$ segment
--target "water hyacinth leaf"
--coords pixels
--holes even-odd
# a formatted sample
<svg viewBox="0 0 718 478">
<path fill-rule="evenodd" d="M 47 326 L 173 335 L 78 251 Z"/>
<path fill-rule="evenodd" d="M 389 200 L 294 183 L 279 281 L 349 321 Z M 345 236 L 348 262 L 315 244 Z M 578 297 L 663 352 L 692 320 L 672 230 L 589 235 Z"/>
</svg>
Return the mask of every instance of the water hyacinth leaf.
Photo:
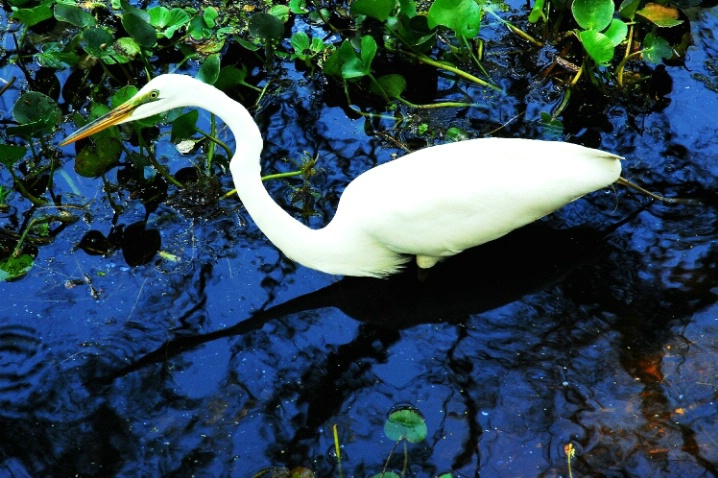
<svg viewBox="0 0 718 478">
<path fill-rule="evenodd" d="M 378 85 L 372 84 L 371 89 L 373 92 L 381 95 L 382 92 L 391 98 L 398 98 L 405 90 L 407 86 L 407 81 L 401 74 L 389 74 L 377 78 Z"/>
<path fill-rule="evenodd" d="M 613 58 L 615 50 L 613 43 L 607 36 L 597 31 L 592 30 L 580 31 L 578 36 L 589 56 L 599 65 L 604 65 L 610 62 Z"/>
<path fill-rule="evenodd" d="M 268 11 L 268 13 L 274 16 L 279 19 L 283 24 L 289 21 L 290 10 L 288 6 L 284 5 L 273 5 Z"/>
<path fill-rule="evenodd" d="M 75 159 L 74 170 L 78 175 L 91 178 L 100 176 L 108 171 L 118 163 L 122 150 L 122 144 L 116 138 L 106 136 L 95 139 L 95 143 L 87 145 L 79 151 Z"/>
<path fill-rule="evenodd" d="M 249 32 L 254 37 L 269 41 L 278 41 L 282 39 L 284 32 L 284 24 L 276 17 L 270 14 L 264 13 L 256 13 L 250 18 L 249 25 Z"/>
<path fill-rule="evenodd" d="M 356 0 L 351 6 L 350 13 L 353 15 L 365 15 L 383 22 L 391 15 L 395 5 L 395 0 Z"/>
<path fill-rule="evenodd" d="M 544 22 L 547 20 L 546 16 L 544 12 L 545 0 L 536 0 L 534 5 L 529 15 L 529 23 L 535 23 L 541 18 Z"/>
<path fill-rule="evenodd" d="M 622 21 L 618 19 L 613 19 L 609 27 L 603 34 L 611 41 L 614 46 L 618 46 L 620 44 L 626 39 L 628 31 L 628 26 Z"/>
<path fill-rule="evenodd" d="M 174 142 L 181 139 L 191 138 L 197 130 L 196 126 L 199 116 L 198 110 L 192 110 L 183 114 L 175 119 L 172 123 L 171 140 Z"/>
<path fill-rule="evenodd" d="M 624 0 L 619 7 L 619 12 L 621 16 L 630 20 L 633 21 L 636 12 L 642 0 Z"/>
<path fill-rule="evenodd" d="M 480 28 L 481 14 L 481 10 L 477 3 L 473 0 L 436 0 L 431 6 L 428 12 L 427 19 L 429 28 L 434 28 L 438 25 L 444 26 L 454 31 L 456 35 L 466 38 L 474 38 L 478 33 Z"/>
<path fill-rule="evenodd" d="M 30 127 L 30 131 L 28 131 L 31 135 L 49 132 L 62 121 L 62 113 L 55 101 L 51 98 L 41 93 L 30 91 L 22 94 L 14 104 L 12 113 L 15 120 L 22 125 Z"/>
<path fill-rule="evenodd" d="M 360 53 L 361 59 L 366 68 L 366 72 L 369 73 L 371 64 L 372 63 L 377 51 L 377 43 L 371 35 L 364 35 L 361 40 L 361 48 Z"/>
<path fill-rule="evenodd" d="M 214 84 L 219 77 L 220 67 L 220 57 L 218 54 L 214 54 L 207 57 L 207 58 L 202 64 L 197 74 L 197 78 L 204 82 L 208 84 Z"/>
<path fill-rule="evenodd" d="M 302 32 L 298 32 L 293 34 L 289 41 L 291 45 L 297 53 L 302 53 L 310 48 L 311 41 L 309 37 L 306 33 Z"/>
<path fill-rule="evenodd" d="M 233 65 L 227 65 L 229 66 L 222 67 L 220 71 L 217 79 L 214 84 L 215 87 L 223 91 L 228 91 L 230 88 L 244 84 L 248 73 L 247 67 L 243 65 L 241 69 L 240 69 Z"/>
<path fill-rule="evenodd" d="M 53 14 L 50 5 L 55 2 L 45 1 L 41 5 L 31 8 L 23 8 L 15 10 L 10 17 L 22 23 L 28 28 L 48 19 L 52 18 Z"/>
<path fill-rule="evenodd" d="M 73 51 L 65 52 L 65 45 L 58 42 L 47 42 L 40 45 L 41 52 L 33 56 L 38 64 L 44 67 L 58 69 L 62 69 L 76 65 L 80 61 L 80 56 Z"/>
<path fill-rule="evenodd" d="M 218 11 L 213 7 L 207 7 L 203 12 L 203 19 L 207 27 L 212 28 L 216 27 L 216 21 L 219 16 Z"/>
<path fill-rule="evenodd" d="M 581 28 L 585 30 L 589 30 L 602 31 L 608 27 L 613 17 L 615 9 L 613 0 L 574 0 L 571 8 L 573 16 Z"/>
<path fill-rule="evenodd" d="M 664 59 L 670 59 L 673 55 L 673 50 L 667 40 L 663 38 L 650 33 L 645 36 L 643 43 L 644 49 L 641 54 L 645 60 L 651 63 L 658 64 Z"/>
<path fill-rule="evenodd" d="M 126 0 L 121 0 L 120 3 L 121 8 L 125 14 L 131 14 L 135 15 L 146 22 L 149 22 L 150 18 L 148 12 L 142 9 L 133 6 Z"/>
<path fill-rule="evenodd" d="M 389 416 L 384 425 L 384 431 L 387 437 L 392 440 L 397 441 L 404 439 L 412 443 L 418 443 L 424 440 L 427 434 L 427 428 L 424 417 L 416 409 L 410 408 L 403 408 L 389 413 Z"/>
<path fill-rule="evenodd" d="M 23 158 L 27 152 L 27 147 L 21 146 L 10 145 L 0 144 L 0 163 L 11 169 L 15 163 Z"/>
<path fill-rule="evenodd" d="M 186 25 L 190 22 L 190 17 L 188 13 L 183 10 L 179 8 L 173 8 L 170 12 L 170 17 L 167 28 L 164 33 L 167 38 L 172 38 L 176 31 Z"/>
<path fill-rule="evenodd" d="M 662 5 L 655 3 L 647 3 L 644 7 L 636 11 L 636 14 L 659 27 L 670 28 L 682 24 L 684 21 L 679 19 L 679 11 L 675 8 L 670 6 Z"/>
<path fill-rule="evenodd" d="M 147 48 L 151 48 L 155 46 L 157 42 L 157 36 L 155 28 L 138 15 L 127 13 L 122 18 L 122 25 L 130 36 L 142 47 Z"/>
<path fill-rule="evenodd" d="M 382 473 L 373 475 L 371 478 L 400 478 L 402 477 L 398 474 L 394 472 L 390 471 L 387 471 Z"/>
<path fill-rule="evenodd" d="M 22 278 L 34 266 L 34 258 L 28 254 L 21 254 L 16 257 L 11 256 L 4 259 L 0 260 L 0 282 L 13 281 Z"/>
<path fill-rule="evenodd" d="M 59 21 L 68 23 L 77 27 L 83 28 L 97 25 L 95 18 L 89 13 L 79 7 L 62 4 L 57 4 L 54 8 L 54 17 Z"/>
<path fill-rule="evenodd" d="M 112 44 L 114 36 L 102 28 L 98 27 L 91 27 L 84 30 L 82 34 L 82 37 L 85 42 L 85 51 L 91 55 L 100 58 L 106 54 L 107 45 Z"/>
<path fill-rule="evenodd" d="M 160 6 L 149 8 L 147 12 L 149 16 L 149 23 L 156 28 L 163 29 L 169 25 L 171 16 L 170 14 L 170 10 L 165 7 Z"/>
<path fill-rule="evenodd" d="M 289 7 L 291 12 L 298 15 L 305 14 L 309 13 L 309 11 L 306 7 L 306 0 L 289 0 Z"/>
</svg>

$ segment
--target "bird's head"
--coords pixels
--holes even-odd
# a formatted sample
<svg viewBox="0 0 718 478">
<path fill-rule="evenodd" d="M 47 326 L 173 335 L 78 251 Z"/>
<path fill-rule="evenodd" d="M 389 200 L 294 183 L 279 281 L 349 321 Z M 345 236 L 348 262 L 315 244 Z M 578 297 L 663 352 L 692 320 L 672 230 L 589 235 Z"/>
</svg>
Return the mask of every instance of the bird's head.
<svg viewBox="0 0 718 478">
<path fill-rule="evenodd" d="M 143 87 L 131 98 L 126 102 L 74 132 L 63 141 L 60 146 L 69 144 L 101 131 L 111 126 L 146 118 L 187 104 L 187 98 L 191 96 L 199 81 L 189 76 L 176 74 L 166 74 L 155 77 Z"/>
</svg>

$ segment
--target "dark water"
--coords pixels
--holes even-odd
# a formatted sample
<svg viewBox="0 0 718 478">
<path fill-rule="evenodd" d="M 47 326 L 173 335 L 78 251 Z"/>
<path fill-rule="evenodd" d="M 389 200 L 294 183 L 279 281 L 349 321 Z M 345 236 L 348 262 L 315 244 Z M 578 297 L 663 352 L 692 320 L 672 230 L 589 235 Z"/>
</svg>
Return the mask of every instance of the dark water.
<svg viewBox="0 0 718 478">
<path fill-rule="evenodd" d="M 398 405 L 418 407 L 429 426 L 427 440 L 407 447 L 411 476 L 428 477 L 451 470 L 464 476 L 568 477 L 567 444 L 577 449 L 570 466 L 574 477 L 718 477 L 718 328 L 716 214 L 718 132 L 714 28 L 718 27 L 715 9 L 693 13 L 694 42 L 684 68 L 669 68 L 674 85 L 662 108 L 638 114 L 621 102 L 602 117 L 593 110 L 567 112 L 579 137 L 600 138 L 602 147 L 625 156 L 624 175 L 654 191 L 703 198 L 701 206 L 655 204 L 625 189 L 601 191 L 528 228 L 439 265 L 422 284 L 411 271 L 387 281 L 340 279 L 292 265 L 267 242 L 235 199 L 195 216 L 163 203 L 151 216 L 148 227 L 160 232 L 164 257 L 130 268 L 120 252 L 108 257 L 89 255 L 75 247 L 90 228 L 109 232 L 112 212 L 102 194 L 100 181 L 77 178 L 72 169 L 72 149 L 67 149 L 66 175 L 56 175 L 59 190 L 95 197 L 86 220 L 74 223 L 40 251 L 35 268 L 21 281 L 0 284 L 0 476 L 249 476 L 263 468 L 304 466 L 323 476 L 339 476 L 331 427 L 337 425 L 344 476 L 368 477 L 381 471 L 395 444 L 382 431 L 387 413 Z M 326 194 L 317 207 L 331 218 L 336 194 L 352 176 L 401 152 L 377 135 L 366 135 L 366 120 L 350 120 L 341 108 L 321 105 L 321 87 L 290 72 L 292 93 L 277 98 L 257 117 L 267 138 L 266 169 L 291 169 L 282 159 L 318 154 L 324 171 L 314 185 Z M 535 85 L 525 98 L 495 97 L 459 120 L 446 113 L 416 119 L 478 126 L 476 135 L 508 120 L 526 105 L 526 114 L 503 129 L 501 135 L 538 137 L 546 133 L 535 125 L 539 112 L 556 104 L 550 87 Z M 144 219 L 145 208 L 135 200 L 121 218 L 126 225 Z M 400 471 L 404 458 L 402 445 L 393 454 L 388 468 Z M 278 200 L 288 204 L 290 190 L 283 184 L 272 184 Z M 11 110 L 12 97 L 0 97 L 2 112 Z M 19 75 L 13 66 L 4 66 L 0 76 Z"/>
</svg>

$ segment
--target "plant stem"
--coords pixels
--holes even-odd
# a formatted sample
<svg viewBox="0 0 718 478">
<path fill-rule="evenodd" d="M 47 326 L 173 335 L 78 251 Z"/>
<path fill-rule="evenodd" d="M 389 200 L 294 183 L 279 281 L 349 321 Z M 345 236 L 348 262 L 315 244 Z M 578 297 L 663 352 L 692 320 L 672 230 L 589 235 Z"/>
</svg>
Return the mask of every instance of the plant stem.
<svg viewBox="0 0 718 478">
<path fill-rule="evenodd" d="M 300 176 L 305 173 L 301 170 L 287 172 L 281 173 L 277 173 L 269 175 L 264 176 L 261 178 L 263 182 L 266 181 L 286 178 Z M 236 194 L 237 192 L 236 188 L 231 190 L 219 197 L 219 200 L 226 199 Z"/>
<path fill-rule="evenodd" d="M 503 92 L 501 88 L 453 66 L 446 63 L 435 60 L 421 53 L 416 53 L 405 51 L 404 53 L 415 58 L 420 61 L 435 67 L 441 69 L 451 72 L 467 80 L 475 83 L 481 86 L 490 88 L 496 91 Z"/>
</svg>

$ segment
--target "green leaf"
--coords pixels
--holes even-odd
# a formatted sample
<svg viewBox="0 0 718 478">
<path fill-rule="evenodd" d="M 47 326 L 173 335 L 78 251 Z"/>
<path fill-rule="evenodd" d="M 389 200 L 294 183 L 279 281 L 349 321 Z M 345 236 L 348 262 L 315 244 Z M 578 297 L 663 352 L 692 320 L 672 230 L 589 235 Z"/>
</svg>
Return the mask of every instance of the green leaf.
<svg viewBox="0 0 718 478">
<path fill-rule="evenodd" d="M 309 50 L 311 42 L 309 37 L 306 33 L 302 32 L 296 32 L 290 39 L 290 43 L 293 48 L 297 53 L 302 54 L 305 50 Z"/>
<path fill-rule="evenodd" d="M 65 51 L 65 45 L 58 42 L 46 42 L 40 45 L 41 52 L 33 56 L 40 66 L 57 69 L 62 69 L 76 65 L 79 61 L 80 58 L 78 54 L 72 51 L 68 52 Z"/>
<path fill-rule="evenodd" d="M 62 4 L 56 4 L 54 10 L 54 15 L 57 20 L 68 23 L 77 27 L 85 28 L 86 27 L 95 26 L 97 23 L 94 17 L 89 13 L 78 7 Z"/>
<path fill-rule="evenodd" d="M 531 11 L 528 19 L 529 23 L 535 23 L 541 18 L 545 23 L 547 19 L 544 10 L 545 4 L 545 0 L 536 0 L 534 5 Z"/>
<path fill-rule="evenodd" d="M 427 434 L 427 427 L 424 418 L 417 409 L 410 408 L 405 408 L 394 411 L 390 414 L 384 426 L 384 431 L 387 437 L 392 440 L 397 441 L 404 439 L 412 443 L 418 443 L 424 440 Z"/>
<path fill-rule="evenodd" d="M 390 471 L 386 471 L 372 476 L 371 478 L 401 478 L 401 476 L 394 472 Z"/>
<path fill-rule="evenodd" d="M 130 36 L 142 47 L 147 48 L 151 48 L 155 46 L 157 42 L 157 36 L 155 28 L 139 16 L 131 13 L 125 13 L 122 18 L 122 25 Z"/>
<path fill-rule="evenodd" d="M 647 62 L 655 64 L 661 63 L 662 59 L 670 59 L 673 55 L 673 50 L 667 40 L 650 33 L 645 36 L 643 43 L 644 49 L 642 52 L 642 56 Z"/>
<path fill-rule="evenodd" d="M 624 0 L 619 7 L 619 12 L 621 16 L 628 19 L 632 21 L 634 20 L 635 13 L 641 2 L 641 0 Z"/>
<path fill-rule="evenodd" d="M 571 9 L 574 17 L 579 26 L 585 30 L 594 30 L 600 32 L 607 28 L 612 20 L 615 9 L 613 0 L 574 0 Z"/>
<path fill-rule="evenodd" d="M 366 72 L 369 73 L 371 65 L 376 54 L 378 47 L 376 42 L 371 35 L 366 35 L 361 38 L 361 47 L 360 54 L 363 65 L 364 64 Z"/>
<path fill-rule="evenodd" d="M 216 27 L 216 20 L 219 16 L 218 11 L 213 7 L 207 7 L 203 12 L 203 19 L 207 27 L 212 28 Z"/>
<path fill-rule="evenodd" d="M 627 25 L 622 21 L 618 19 L 613 19 L 608 29 L 604 33 L 609 39 L 612 42 L 613 46 L 617 46 L 623 42 L 627 38 L 628 29 Z"/>
<path fill-rule="evenodd" d="M 273 5 L 268 11 L 268 13 L 274 16 L 279 19 L 282 23 L 286 23 L 289 21 L 290 9 L 287 5 Z"/>
<path fill-rule="evenodd" d="M 0 163 L 11 169 L 15 163 L 23 158 L 27 152 L 27 147 L 10 145 L 0 144 Z"/>
<path fill-rule="evenodd" d="M 197 75 L 197 78 L 206 83 L 212 85 L 215 83 L 219 75 L 220 69 L 220 57 L 218 53 L 211 55 L 203 62 Z"/>
<path fill-rule="evenodd" d="M 196 125 L 199 117 L 199 112 L 196 110 L 192 110 L 183 114 L 175 119 L 172 123 L 171 141 L 174 141 L 191 138 L 196 133 L 197 129 Z"/>
<path fill-rule="evenodd" d="M 187 12 L 179 8 L 173 8 L 170 12 L 170 18 L 168 24 L 168 28 L 164 31 L 166 38 L 172 38 L 174 34 L 178 30 L 190 22 L 190 17 Z"/>
<path fill-rule="evenodd" d="M 33 26 L 45 20 L 52 18 L 52 11 L 50 7 L 50 2 L 44 2 L 44 3 L 33 8 L 22 8 L 14 11 L 11 16 L 12 19 L 17 20 L 22 23 L 27 27 Z"/>
<path fill-rule="evenodd" d="M 392 12 L 396 4 L 396 0 L 357 0 L 351 4 L 350 14 L 355 15 L 365 15 L 378 20 L 382 22 L 386 21 Z"/>
<path fill-rule="evenodd" d="M 114 50 L 117 55 L 118 63 L 124 63 L 128 62 L 133 59 L 141 53 L 141 48 L 134 39 L 128 37 L 124 37 L 117 40 L 114 44 Z M 128 61 L 123 61 L 126 59 Z"/>
<path fill-rule="evenodd" d="M 659 27 L 670 28 L 682 24 L 684 21 L 679 19 L 679 11 L 674 7 L 652 3 L 647 3 L 644 7 L 636 11 L 636 14 Z"/>
<path fill-rule="evenodd" d="M 377 78 L 377 82 L 378 84 L 386 95 L 391 98 L 399 98 L 407 86 L 407 81 L 401 74 L 389 74 Z M 371 85 L 371 90 L 380 95 L 382 91 L 378 91 L 378 87 L 374 84 Z"/>
<path fill-rule="evenodd" d="M 148 12 L 142 9 L 137 8 L 133 6 L 126 0 L 121 0 L 120 3 L 121 8 L 124 14 L 130 14 L 135 15 L 144 21 L 149 23 L 150 17 Z"/>
<path fill-rule="evenodd" d="M 578 33 L 579 38 L 590 57 L 599 65 L 604 65 L 610 62 L 613 58 L 615 50 L 613 43 L 607 36 L 597 31 L 591 30 L 586 30 Z"/>
<path fill-rule="evenodd" d="M 449 28 L 454 31 L 457 36 L 468 38 L 473 38 L 478 34 L 480 26 L 481 16 L 481 10 L 477 3 L 473 0 L 435 0 L 429 9 L 427 17 L 429 27 L 433 28 L 438 25 L 442 25 Z"/>
<path fill-rule="evenodd" d="M 170 10 L 165 7 L 160 6 L 149 8 L 147 12 L 149 16 L 149 23 L 153 26 L 162 30 L 170 23 Z"/>
<path fill-rule="evenodd" d="M 30 91 L 22 94 L 13 106 L 13 118 L 22 125 L 29 127 L 29 131 L 15 130 L 15 134 L 24 133 L 25 136 L 30 135 L 42 134 L 52 131 L 62 120 L 62 113 L 55 101 L 51 98 L 41 93 Z M 8 132 L 13 131 L 9 127 Z"/>
<path fill-rule="evenodd" d="M 22 278 L 34 266 L 34 258 L 28 254 L 21 254 L 16 257 L 11 256 L 4 259 L 0 260 L 0 282 L 4 282 L 16 280 Z"/>
<path fill-rule="evenodd" d="M 107 136 L 95 138 L 94 143 L 89 144 L 80 150 L 77 155 L 75 160 L 74 169 L 77 174 L 84 177 L 97 177 L 107 172 L 118 163 L 122 150 L 122 144 L 118 139 Z"/>
<path fill-rule="evenodd" d="M 274 16 L 266 13 L 256 13 L 249 19 L 249 31 L 252 36 L 269 41 L 277 41 L 281 40 L 284 34 L 284 25 L 281 20 Z"/>
<path fill-rule="evenodd" d="M 289 7 L 291 12 L 298 15 L 309 13 L 309 11 L 306 7 L 306 0 L 289 0 Z"/>
<path fill-rule="evenodd" d="M 241 70 L 233 65 L 229 65 L 222 68 L 214 85 L 217 88 L 223 91 L 226 91 L 235 86 L 243 85 L 248 74 L 247 67 L 243 65 Z"/>
</svg>

